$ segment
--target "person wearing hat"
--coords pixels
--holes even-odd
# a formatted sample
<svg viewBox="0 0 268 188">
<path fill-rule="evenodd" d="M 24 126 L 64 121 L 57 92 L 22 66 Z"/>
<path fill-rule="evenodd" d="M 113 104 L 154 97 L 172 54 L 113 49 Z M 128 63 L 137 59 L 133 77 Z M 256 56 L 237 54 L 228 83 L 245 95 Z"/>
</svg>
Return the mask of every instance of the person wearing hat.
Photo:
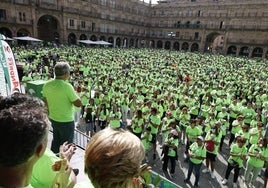
<svg viewBox="0 0 268 188">
<path fill-rule="evenodd" d="M 167 171 L 168 163 L 169 159 L 171 163 L 171 165 L 170 174 L 172 178 L 174 177 L 176 164 L 177 156 L 177 149 L 179 144 L 178 133 L 175 129 L 172 129 L 169 134 L 164 143 L 163 150 L 161 155 L 164 155 L 162 160 L 163 160 L 162 170 L 165 172 Z"/>
<path fill-rule="evenodd" d="M 186 183 L 190 183 L 190 178 L 193 171 L 194 169 L 195 173 L 195 181 L 194 186 L 198 187 L 199 180 L 200 176 L 200 171 L 202 164 L 203 161 L 206 157 L 206 147 L 204 147 L 204 140 L 202 136 L 198 136 L 195 142 L 190 145 L 188 152 L 189 160 L 189 164 L 187 176 L 185 180 L 183 181 Z"/>
</svg>

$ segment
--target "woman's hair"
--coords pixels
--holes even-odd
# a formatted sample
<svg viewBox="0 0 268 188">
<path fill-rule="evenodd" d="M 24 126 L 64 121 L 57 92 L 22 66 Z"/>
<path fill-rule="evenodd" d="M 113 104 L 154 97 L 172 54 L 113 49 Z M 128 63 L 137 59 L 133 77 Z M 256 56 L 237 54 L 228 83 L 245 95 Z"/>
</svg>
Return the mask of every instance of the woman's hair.
<svg viewBox="0 0 268 188">
<path fill-rule="evenodd" d="M 93 184 L 95 188 L 131 188 L 133 183 L 133 178 L 138 177 L 140 172 L 140 166 L 143 159 L 144 159 L 145 153 L 144 147 L 138 137 L 127 131 L 123 130 L 115 130 L 111 128 L 107 128 L 94 135 L 88 144 L 86 149 L 85 156 L 85 172 Z"/>
</svg>

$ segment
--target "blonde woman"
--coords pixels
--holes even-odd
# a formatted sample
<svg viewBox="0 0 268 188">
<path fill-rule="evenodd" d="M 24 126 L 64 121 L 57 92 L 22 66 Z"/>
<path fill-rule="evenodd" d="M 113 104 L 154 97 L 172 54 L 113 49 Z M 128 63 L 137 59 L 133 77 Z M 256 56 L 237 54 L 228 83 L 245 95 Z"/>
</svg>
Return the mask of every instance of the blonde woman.
<svg viewBox="0 0 268 188">
<path fill-rule="evenodd" d="M 95 188 L 139 188 L 143 187 L 142 183 L 139 180 L 142 175 L 144 171 L 148 170 L 148 167 L 141 164 L 145 156 L 145 151 L 142 143 L 139 138 L 130 132 L 123 130 L 115 130 L 111 128 L 107 128 L 94 135 L 88 144 L 85 154 L 85 171 Z"/>
</svg>

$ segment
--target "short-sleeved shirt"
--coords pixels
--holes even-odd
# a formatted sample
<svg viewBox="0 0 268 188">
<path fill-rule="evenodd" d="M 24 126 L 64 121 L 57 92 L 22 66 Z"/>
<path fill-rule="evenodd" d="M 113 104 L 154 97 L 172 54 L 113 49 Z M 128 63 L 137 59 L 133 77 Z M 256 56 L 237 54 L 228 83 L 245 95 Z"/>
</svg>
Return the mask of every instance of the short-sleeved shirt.
<svg viewBox="0 0 268 188">
<path fill-rule="evenodd" d="M 247 154 L 247 150 L 245 146 L 239 147 L 237 143 L 236 143 L 232 145 L 231 148 L 230 153 L 236 154 L 240 154 L 245 155 Z M 240 168 L 243 166 L 243 159 L 242 159 L 238 156 L 230 156 L 228 160 L 229 163 L 232 159 L 233 160 L 238 163 Z"/>
<path fill-rule="evenodd" d="M 52 165 L 57 161 L 61 159 L 55 155 L 51 150 L 47 149 L 46 148 L 45 152 L 41 158 L 37 161 L 33 167 L 33 169 L 31 179 L 31 184 L 33 187 L 40 188 L 51 188 L 52 186 L 53 181 L 56 175 L 56 172 L 52 170 Z"/>
<path fill-rule="evenodd" d="M 198 127 L 196 126 L 192 128 L 193 127 L 189 126 L 186 128 L 186 133 L 190 142 L 194 142 L 196 139 L 198 135 L 199 137 L 202 133 L 202 130 Z"/>
<path fill-rule="evenodd" d="M 44 98 L 46 98 L 48 104 L 49 114 L 49 118 L 55 121 L 60 122 L 70 122 L 74 120 L 74 114 L 73 116 L 74 109 L 73 102 L 77 100 L 79 98 L 72 85 L 66 81 L 59 79 L 53 79 L 55 80 L 48 81 L 43 87 L 43 94 Z"/>
<path fill-rule="evenodd" d="M 151 133 L 153 134 L 157 134 L 158 133 L 158 129 L 161 122 L 161 121 L 160 117 L 156 115 L 156 116 L 151 115 L 150 117 L 149 117 L 151 122 L 152 122 L 152 123 L 151 124 L 150 122 L 149 124 L 151 128 Z M 153 122 L 153 125 L 154 124 L 158 125 L 157 126 L 157 128 L 152 125 Z"/>
<path fill-rule="evenodd" d="M 255 157 L 258 155 L 256 154 L 259 154 L 265 158 L 267 161 L 268 157 L 268 149 L 264 147 L 260 147 L 256 144 L 255 144 L 251 145 L 251 146 L 248 152 L 249 153 L 256 155 L 254 156 L 249 156 L 248 160 L 247 162 L 253 166 L 257 168 L 263 167 L 265 160 L 263 160 L 259 158 Z"/>
<path fill-rule="evenodd" d="M 149 134 L 146 132 L 145 131 L 141 137 L 141 140 L 144 147 L 147 152 L 150 148 L 151 143 L 152 139 L 152 135 L 150 132 Z"/>
<path fill-rule="evenodd" d="M 189 149 L 193 154 L 196 157 L 201 157 L 205 158 L 206 156 L 206 147 L 205 149 L 204 145 L 200 146 L 199 147 L 197 142 L 194 142 L 194 143 L 190 145 Z M 202 163 L 203 160 L 198 159 L 194 158 L 190 158 L 191 162 L 195 163 L 193 164 L 198 164 Z"/>
</svg>

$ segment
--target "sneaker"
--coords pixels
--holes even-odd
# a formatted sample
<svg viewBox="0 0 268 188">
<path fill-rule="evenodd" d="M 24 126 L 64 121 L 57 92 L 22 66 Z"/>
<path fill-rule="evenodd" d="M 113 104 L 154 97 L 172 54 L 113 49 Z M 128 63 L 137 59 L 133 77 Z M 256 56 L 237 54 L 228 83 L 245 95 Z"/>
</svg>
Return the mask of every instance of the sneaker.
<svg viewBox="0 0 268 188">
<path fill-rule="evenodd" d="M 228 181 L 227 179 L 223 179 L 221 183 L 224 185 L 226 185 Z"/>
<path fill-rule="evenodd" d="M 214 179 L 215 177 L 215 176 L 214 172 L 211 172 L 211 178 Z"/>
<path fill-rule="evenodd" d="M 170 175 L 172 179 L 174 178 L 174 174 L 172 172 Z"/>
<path fill-rule="evenodd" d="M 196 183 L 195 182 L 194 187 L 199 187 L 198 183 Z"/>
<path fill-rule="evenodd" d="M 237 188 L 237 183 L 233 183 L 233 188 Z"/>
<path fill-rule="evenodd" d="M 202 173 L 207 173 L 211 171 L 207 168 L 206 168 L 202 170 Z"/>
</svg>

